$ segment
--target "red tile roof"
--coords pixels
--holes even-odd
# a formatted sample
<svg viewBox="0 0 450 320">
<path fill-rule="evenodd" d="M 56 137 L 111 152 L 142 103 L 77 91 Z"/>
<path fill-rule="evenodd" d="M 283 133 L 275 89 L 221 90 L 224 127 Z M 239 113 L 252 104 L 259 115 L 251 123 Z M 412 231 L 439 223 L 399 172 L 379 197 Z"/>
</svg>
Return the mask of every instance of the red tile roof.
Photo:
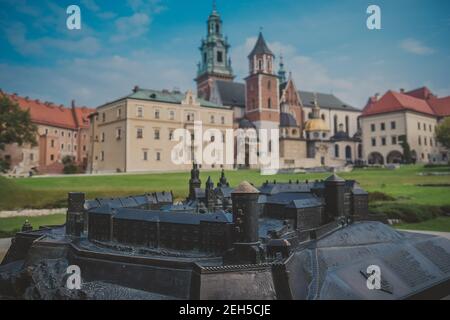
<svg viewBox="0 0 450 320">
<path fill-rule="evenodd" d="M 437 116 L 450 116 L 450 96 L 442 98 L 431 98 L 428 102 L 431 106 Z"/>
<path fill-rule="evenodd" d="M 26 97 L 21 97 L 15 94 L 1 93 L 4 94 L 17 103 L 24 110 L 29 110 L 32 121 L 37 124 L 52 126 L 63 128 L 72 129 L 85 128 L 89 126 L 88 116 L 91 113 L 96 111 L 85 107 L 79 107 L 67 108 L 62 105 L 57 105 L 47 102 L 43 102 L 37 99 L 33 100 Z"/>
<path fill-rule="evenodd" d="M 429 88 L 425 87 L 421 87 L 421 88 L 416 89 L 405 93 L 408 95 L 417 98 L 421 99 L 426 100 L 432 97 L 436 97 L 431 91 Z"/>
<path fill-rule="evenodd" d="M 367 116 L 391 112 L 409 110 L 425 114 L 436 116 L 446 116 L 450 115 L 450 96 L 445 98 L 437 98 L 428 88 L 424 87 L 405 93 L 401 93 L 390 90 L 377 101 L 369 100 L 369 102 L 363 110 L 363 116 Z"/>
</svg>

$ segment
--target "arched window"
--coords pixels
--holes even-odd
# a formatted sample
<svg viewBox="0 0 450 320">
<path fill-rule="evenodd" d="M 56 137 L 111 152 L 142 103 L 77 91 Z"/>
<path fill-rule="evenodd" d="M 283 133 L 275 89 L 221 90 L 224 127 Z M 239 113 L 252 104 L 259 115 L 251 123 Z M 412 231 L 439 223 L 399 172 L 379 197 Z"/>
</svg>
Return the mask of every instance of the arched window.
<svg viewBox="0 0 450 320">
<path fill-rule="evenodd" d="M 335 146 L 335 157 L 338 158 L 339 158 L 340 154 L 340 151 L 339 146 L 337 143 Z"/>
<path fill-rule="evenodd" d="M 263 62 L 260 58 L 258 61 L 258 69 L 261 71 L 263 68 Z"/>
<path fill-rule="evenodd" d="M 325 114 L 322 114 L 321 117 L 325 122 Z"/>
<path fill-rule="evenodd" d="M 216 24 L 216 33 L 219 34 L 220 32 L 220 28 L 219 24 Z"/>
<path fill-rule="evenodd" d="M 270 110 L 272 106 L 271 102 L 271 98 L 268 98 L 268 107 Z"/>
</svg>

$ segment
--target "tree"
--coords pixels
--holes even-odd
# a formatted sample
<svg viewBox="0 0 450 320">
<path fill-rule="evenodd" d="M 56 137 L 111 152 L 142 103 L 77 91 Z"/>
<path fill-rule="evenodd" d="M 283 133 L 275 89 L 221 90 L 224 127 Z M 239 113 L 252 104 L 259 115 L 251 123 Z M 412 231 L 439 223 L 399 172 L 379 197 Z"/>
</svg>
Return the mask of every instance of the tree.
<svg viewBox="0 0 450 320">
<path fill-rule="evenodd" d="M 64 168 L 63 170 L 64 174 L 75 174 L 79 172 L 79 169 L 75 162 L 73 157 L 71 156 L 65 156 L 62 160 L 63 166 L 64 164 Z"/>
<path fill-rule="evenodd" d="M 22 110 L 19 105 L 10 99 L 5 94 L 0 94 L 0 150 L 5 150 L 6 145 L 16 143 L 20 146 L 28 143 L 33 146 L 37 145 L 36 137 L 37 133 L 37 127 L 32 122 L 29 110 Z M 0 170 L 5 170 L 5 160 L 0 163 Z"/>
<path fill-rule="evenodd" d="M 447 117 L 443 122 L 436 127 L 436 138 L 438 142 L 442 144 L 445 148 L 450 149 L 450 117 Z"/>
<path fill-rule="evenodd" d="M 406 135 L 401 135 L 400 137 L 399 135 L 400 146 L 402 147 L 403 151 L 403 159 L 405 164 L 410 164 L 414 162 L 412 158 L 412 154 L 409 143 L 407 142 Z"/>
</svg>

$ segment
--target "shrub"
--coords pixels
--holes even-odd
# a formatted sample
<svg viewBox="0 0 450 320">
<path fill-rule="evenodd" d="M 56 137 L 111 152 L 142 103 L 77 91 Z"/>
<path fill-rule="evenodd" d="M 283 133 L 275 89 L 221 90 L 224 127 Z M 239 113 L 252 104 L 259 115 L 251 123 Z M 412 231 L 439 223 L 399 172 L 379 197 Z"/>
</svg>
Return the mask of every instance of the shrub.
<svg viewBox="0 0 450 320">
<path fill-rule="evenodd" d="M 446 214 L 449 208 L 445 207 L 434 206 L 428 205 L 416 205 L 400 203 L 383 203 L 385 204 L 370 205 L 369 210 L 370 214 L 381 215 L 379 214 L 384 214 L 390 219 L 399 219 L 407 223 L 415 223 L 432 219 Z"/>
<path fill-rule="evenodd" d="M 393 197 L 382 192 L 374 191 L 376 192 L 370 192 L 368 196 L 369 202 L 384 201 L 393 201 L 397 200 Z"/>
<path fill-rule="evenodd" d="M 65 156 L 62 160 L 63 166 L 64 164 L 64 168 L 63 170 L 64 174 L 75 174 L 80 172 L 79 168 L 76 164 L 73 157 L 69 156 Z"/>
</svg>

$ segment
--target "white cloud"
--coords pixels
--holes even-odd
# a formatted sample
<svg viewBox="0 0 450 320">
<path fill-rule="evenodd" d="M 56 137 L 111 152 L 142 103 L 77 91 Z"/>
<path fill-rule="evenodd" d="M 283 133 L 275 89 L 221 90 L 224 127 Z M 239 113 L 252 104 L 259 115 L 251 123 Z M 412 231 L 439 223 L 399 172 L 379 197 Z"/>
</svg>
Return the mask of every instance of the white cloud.
<svg viewBox="0 0 450 320">
<path fill-rule="evenodd" d="M 0 64 L 0 82 L 4 91 L 17 92 L 21 95 L 59 103 L 68 104 L 71 99 L 75 99 L 79 105 L 86 105 L 90 107 L 95 107 L 130 93 L 134 85 L 138 85 L 143 88 L 158 89 L 172 89 L 177 87 L 183 90 L 195 89 L 192 79 L 194 70 L 190 70 L 190 66 L 186 67 L 185 61 L 159 56 L 146 52 L 133 52 L 127 57 L 116 55 L 102 58 L 82 59 L 78 58 L 73 60 L 60 61 L 53 67 L 26 67 L 18 65 Z"/>
<path fill-rule="evenodd" d="M 378 92 L 382 94 L 389 89 L 402 88 L 411 88 L 411 83 L 400 83 L 394 79 L 390 79 L 388 75 L 382 71 L 382 67 L 383 61 L 378 60 L 374 62 L 377 66 L 372 72 L 363 73 L 357 76 L 343 74 L 335 75 L 324 65 L 312 57 L 301 55 L 294 46 L 279 42 L 271 42 L 267 44 L 278 58 L 282 52 L 286 71 L 291 72 L 298 90 L 328 93 L 332 93 L 345 102 L 359 108 L 364 108 L 368 98 Z M 238 75 L 237 82 L 248 75 L 248 61 L 247 57 L 255 45 L 256 37 L 246 39 L 244 43 L 234 48 L 231 53 L 233 61 L 234 72 Z M 340 59 L 344 63 L 349 59 Z"/>
<path fill-rule="evenodd" d="M 136 13 L 131 16 L 127 17 L 122 17 L 116 20 L 115 24 L 117 32 L 113 36 L 112 34 L 111 40 L 114 42 L 119 42 L 124 41 L 141 36 L 148 32 L 151 21 L 150 17 L 144 13 Z"/>
<path fill-rule="evenodd" d="M 56 49 L 64 52 L 81 54 L 86 55 L 95 55 L 101 48 L 99 41 L 95 37 L 89 36 L 83 37 L 79 39 L 67 39 L 44 37 L 36 39 L 31 39 L 27 38 L 27 30 L 24 24 L 19 22 L 16 22 L 5 31 L 7 39 L 17 52 L 25 56 L 34 55 L 40 56 L 38 55 L 48 54 L 49 50 Z"/>
<path fill-rule="evenodd" d="M 418 40 L 411 38 L 407 38 L 409 39 L 405 39 L 400 43 L 400 47 L 407 52 L 418 55 L 427 55 L 431 54 L 435 52 L 432 48 L 428 47 Z"/>
<path fill-rule="evenodd" d="M 96 0 L 81 0 L 81 4 L 89 10 L 95 12 L 99 11 L 100 9 L 100 8 L 96 2 L 94 1 Z"/>
<path fill-rule="evenodd" d="M 143 35 L 148 32 L 153 19 L 154 15 L 158 14 L 165 10 L 165 6 L 162 5 L 160 0 L 128 0 L 127 2 L 133 11 L 133 15 L 118 18 L 115 23 L 116 29 L 116 33 L 110 37 L 112 42 L 123 42 Z"/>
</svg>

